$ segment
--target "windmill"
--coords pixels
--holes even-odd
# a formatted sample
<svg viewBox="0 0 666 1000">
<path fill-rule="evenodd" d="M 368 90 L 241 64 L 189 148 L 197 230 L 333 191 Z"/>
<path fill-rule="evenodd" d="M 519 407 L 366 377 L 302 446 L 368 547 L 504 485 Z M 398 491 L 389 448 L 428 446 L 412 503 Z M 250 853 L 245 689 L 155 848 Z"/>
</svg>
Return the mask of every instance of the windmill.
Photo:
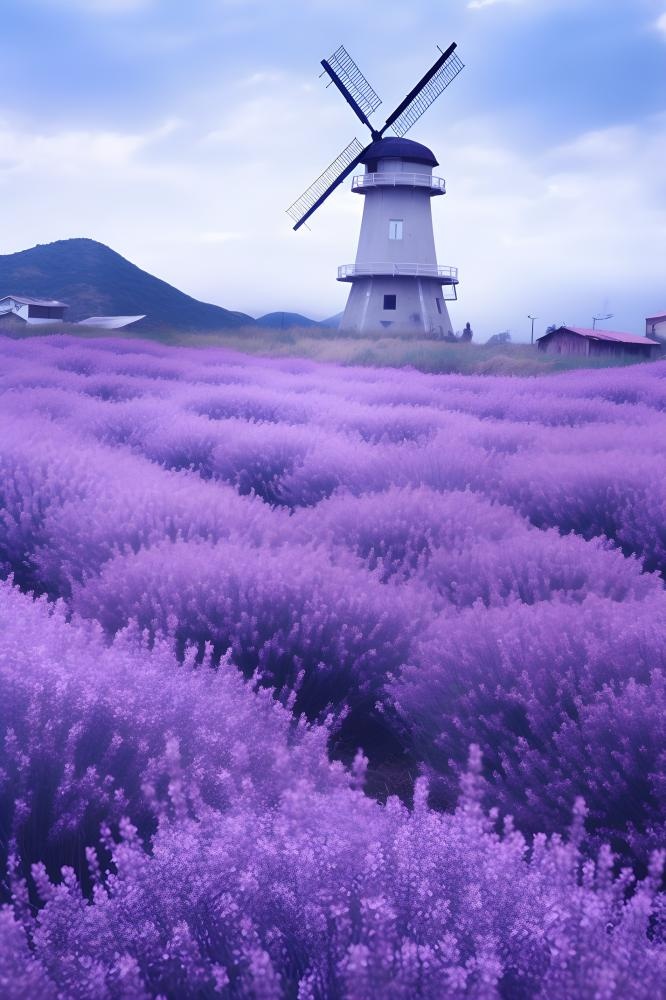
<svg viewBox="0 0 666 1000">
<path fill-rule="evenodd" d="M 431 197 L 445 194 L 445 181 L 432 173 L 438 163 L 430 148 L 403 137 L 464 67 L 452 43 L 377 130 L 368 119 L 382 102 L 343 46 L 321 64 L 330 82 L 338 89 L 361 122 L 370 130 L 371 140 L 365 147 L 356 137 L 287 211 L 298 231 L 337 187 L 362 163 L 366 172 L 353 176 L 352 191 L 366 196 L 355 264 L 338 267 L 338 280 L 352 284 L 340 328 L 343 332 L 444 337 L 452 331 L 446 301 L 457 298 L 458 268 L 437 265 L 431 210 Z M 384 136 L 389 129 L 394 135 Z"/>
</svg>

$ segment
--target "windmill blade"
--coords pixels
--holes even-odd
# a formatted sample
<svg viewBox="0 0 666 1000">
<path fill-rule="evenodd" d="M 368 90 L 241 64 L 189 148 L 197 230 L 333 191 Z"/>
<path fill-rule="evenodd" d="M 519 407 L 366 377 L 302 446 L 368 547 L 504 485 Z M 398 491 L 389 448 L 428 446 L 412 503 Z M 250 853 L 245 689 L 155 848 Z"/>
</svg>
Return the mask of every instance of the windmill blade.
<svg viewBox="0 0 666 1000">
<path fill-rule="evenodd" d="M 355 138 L 310 186 L 287 210 L 287 214 L 295 221 L 294 230 L 298 229 L 313 213 L 354 168 L 358 163 L 366 148 Z"/>
<path fill-rule="evenodd" d="M 375 134 L 368 118 L 381 104 L 381 100 L 344 47 L 340 46 L 328 60 L 322 60 L 321 64 L 329 77 L 362 122 Z"/>
<path fill-rule="evenodd" d="M 465 66 L 455 52 L 457 43 L 453 43 L 441 56 L 389 117 L 382 129 L 382 135 L 390 126 L 396 135 L 402 137 L 446 88 Z"/>
</svg>

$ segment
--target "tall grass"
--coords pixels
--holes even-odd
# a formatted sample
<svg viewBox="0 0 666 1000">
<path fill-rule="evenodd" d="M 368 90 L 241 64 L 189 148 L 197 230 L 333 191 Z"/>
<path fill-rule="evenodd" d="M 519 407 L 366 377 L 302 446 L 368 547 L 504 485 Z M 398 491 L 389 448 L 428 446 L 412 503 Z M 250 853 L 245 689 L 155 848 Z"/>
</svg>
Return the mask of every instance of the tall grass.
<svg viewBox="0 0 666 1000">
<path fill-rule="evenodd" d="M 165 345 L 207 348 L 225 348 L 249 354 L 270 357 L 302 357 L 324 362 L 354 366 L 410 368 L 430 373 L 532 376 L 573 370 L 623 367 L 645 362 L 633 357 L 594 357 L 555 355 L 540 352 L 536 345 L 520 344 L 487 345 L 472 343 L 455 343 L 407 337 L 368 337 L 340 334 L 336 329 L 327 327 L 275 330 L 255 326 L 205 333 L 157 328 L 152 329 L 148 326 L 137 332 L 130 328 L 113 333 L 117 339 L 149 338 Z M 98 339 L 108 336 L 108 331 L 97 331 L 72 324 L 63 324 L 56 327 L 29 328 L 20 336 L 32 338 L 61 333 L 87 339 Z"/>
</svg>

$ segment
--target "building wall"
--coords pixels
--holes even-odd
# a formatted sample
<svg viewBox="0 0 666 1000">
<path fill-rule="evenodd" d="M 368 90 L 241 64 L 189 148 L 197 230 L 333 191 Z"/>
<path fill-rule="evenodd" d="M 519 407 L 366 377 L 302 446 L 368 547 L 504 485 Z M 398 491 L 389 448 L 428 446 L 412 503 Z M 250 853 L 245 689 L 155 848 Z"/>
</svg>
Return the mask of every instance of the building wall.
<svg viewBox="0 0 666 1000">
<path fill-rule="evenodd" d="M 30 304 L 28 307 L 28 321 L 32 323 L 48 321 L 62 322 L 64 315 L 64 307 L 45 306 Z"/>
<path fill-rule="evenodd" d="M 431 279 L 380 277 L 369 277 L 354 281 L 351 288 L 341 327 L 345 332 L 369 335 L 403 336 L 445 338 L 452 330 L 446 302 L 443 297 L 441 284 Z M 384 295 L 396 295 L 396 310 L 384 310 Z"/>
<path fill-rule="evenodd" d="M 590 355 L 595 356 L 616 356 L 633 354 L 637 353 L 637 349 L 632 349 L 631 345 L 616 344 L 608 342 L 591 342 L 590 347 Z"/>
<path fill-rule="evenodd" d="M 646 319 L 646 336 L 651 338 L 654 337 L 666 341 L 666 317 L 661 319 L 651 321 Z"/>
<path fill-rule="evenodd" d="M 539 340 L 538 345 L 539 349 L 547 353 L 554 354 L 602 357 L 623 356 L 637 357 L 642 356 L 647 360 L 655 354 L 659 349 L 649 344 L 635 344 L 609 341 L 593 340 L 565 331 L 557 331 Z"/>
<path fill-rule="evenodd" d="M 589 341 L 584 337 L 564 331 L 559 331 L 548 335 L 538 341 L 538 348 L 546 353 L 555 354 L 578 355 L 588 355 Z"/>
<path fill-rule="evenodd" d="M 0 315 L 14 314 L 27 323 L 29 316 L 29 305 L 18 302 L 10 297 L 0 302 Z"/>
<path fill-rule="evenodd" d="M 25 319 L 13 312 L 10 311 L 6 312 L 0 313 L 0 333 L 7 333 L 25 331 L 27 323 Z"/>
<path fill-rule="evenodd" d="M 382 261 L 418 263 L 432 265 L 437 264 L 433 229 L 430 191 L 426 188 L 393 187 L 387 186 L 369 190 L 364 196 L 365 201 L 356 259 L 357 263 Z M 390 159 L 379 160 L 377 173 L 417 173 L 432 176 L 432 169 L 422 164 Z M 389 222 L 393 219 L 403 220 L 403 238 L 398 240 L 389 239 Z"/>
<path fill-rule="evenodd" d="M 605 357 L 612 356 L 634 356 L 644 352 L 648 358 L 650 354 L 650 345 L 646 344 L 644 350 L 638 345 L 615 343 L 608 341 L 590 341 L 590 348 L 589 352 L 591 356 Z"/>
</svg>

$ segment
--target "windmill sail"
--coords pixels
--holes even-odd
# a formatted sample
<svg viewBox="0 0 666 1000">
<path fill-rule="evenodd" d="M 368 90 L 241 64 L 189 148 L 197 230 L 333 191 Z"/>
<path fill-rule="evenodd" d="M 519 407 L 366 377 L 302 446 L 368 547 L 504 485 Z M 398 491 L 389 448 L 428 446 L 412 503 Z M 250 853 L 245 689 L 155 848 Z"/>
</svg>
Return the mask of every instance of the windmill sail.
<svg viewBox="0 0 666 1000">
<path fill-rule="evenodd" d="M 402 137 L 446 88 L 464 67 L 455 52 L 456 44 L 452 43 L 388 118 L 381 130 L 374 129 L 367 117 L 381 104 L 381 100 L 344 47 L 340 46 L 328 60 L 321 60 L 324 70 L 359 118 L 370 130 L 373 142 L 380 141 L 385 132 L 392 127 L 397 136 Z M 294 222 L 293 229 L 297 231 L 348 175 L 360 161 L 366 149 L 356 137 L 295 202 L 286 211 Z"/>
<path fill-rule="evenodd" d="M 364 151 L 364 147 L 358 139 L 354 139 L 310 186 L 287 210 L 287 214 L 297 223 L 293 228 L 298 229 L 306 220 L 355 167 Z"/>
<path fill-rule="evenodd" d="M 387 120 L 382 132 L 390 127 L 397 136 L 402 137 L 448 86 L 465 66 L 455 52 L 456 44 L 452 44 L 442 55 L 401 103 Z"/>
<path fill-rule="evenodd" d="M 321 64 L 332 81 L 340 91 L 362 122 L 372 129 L 368 117 L 381 105 L 381 100 L 344 47 L 340 46 L 328 60 L 322 60 Z"/>
</svg>

